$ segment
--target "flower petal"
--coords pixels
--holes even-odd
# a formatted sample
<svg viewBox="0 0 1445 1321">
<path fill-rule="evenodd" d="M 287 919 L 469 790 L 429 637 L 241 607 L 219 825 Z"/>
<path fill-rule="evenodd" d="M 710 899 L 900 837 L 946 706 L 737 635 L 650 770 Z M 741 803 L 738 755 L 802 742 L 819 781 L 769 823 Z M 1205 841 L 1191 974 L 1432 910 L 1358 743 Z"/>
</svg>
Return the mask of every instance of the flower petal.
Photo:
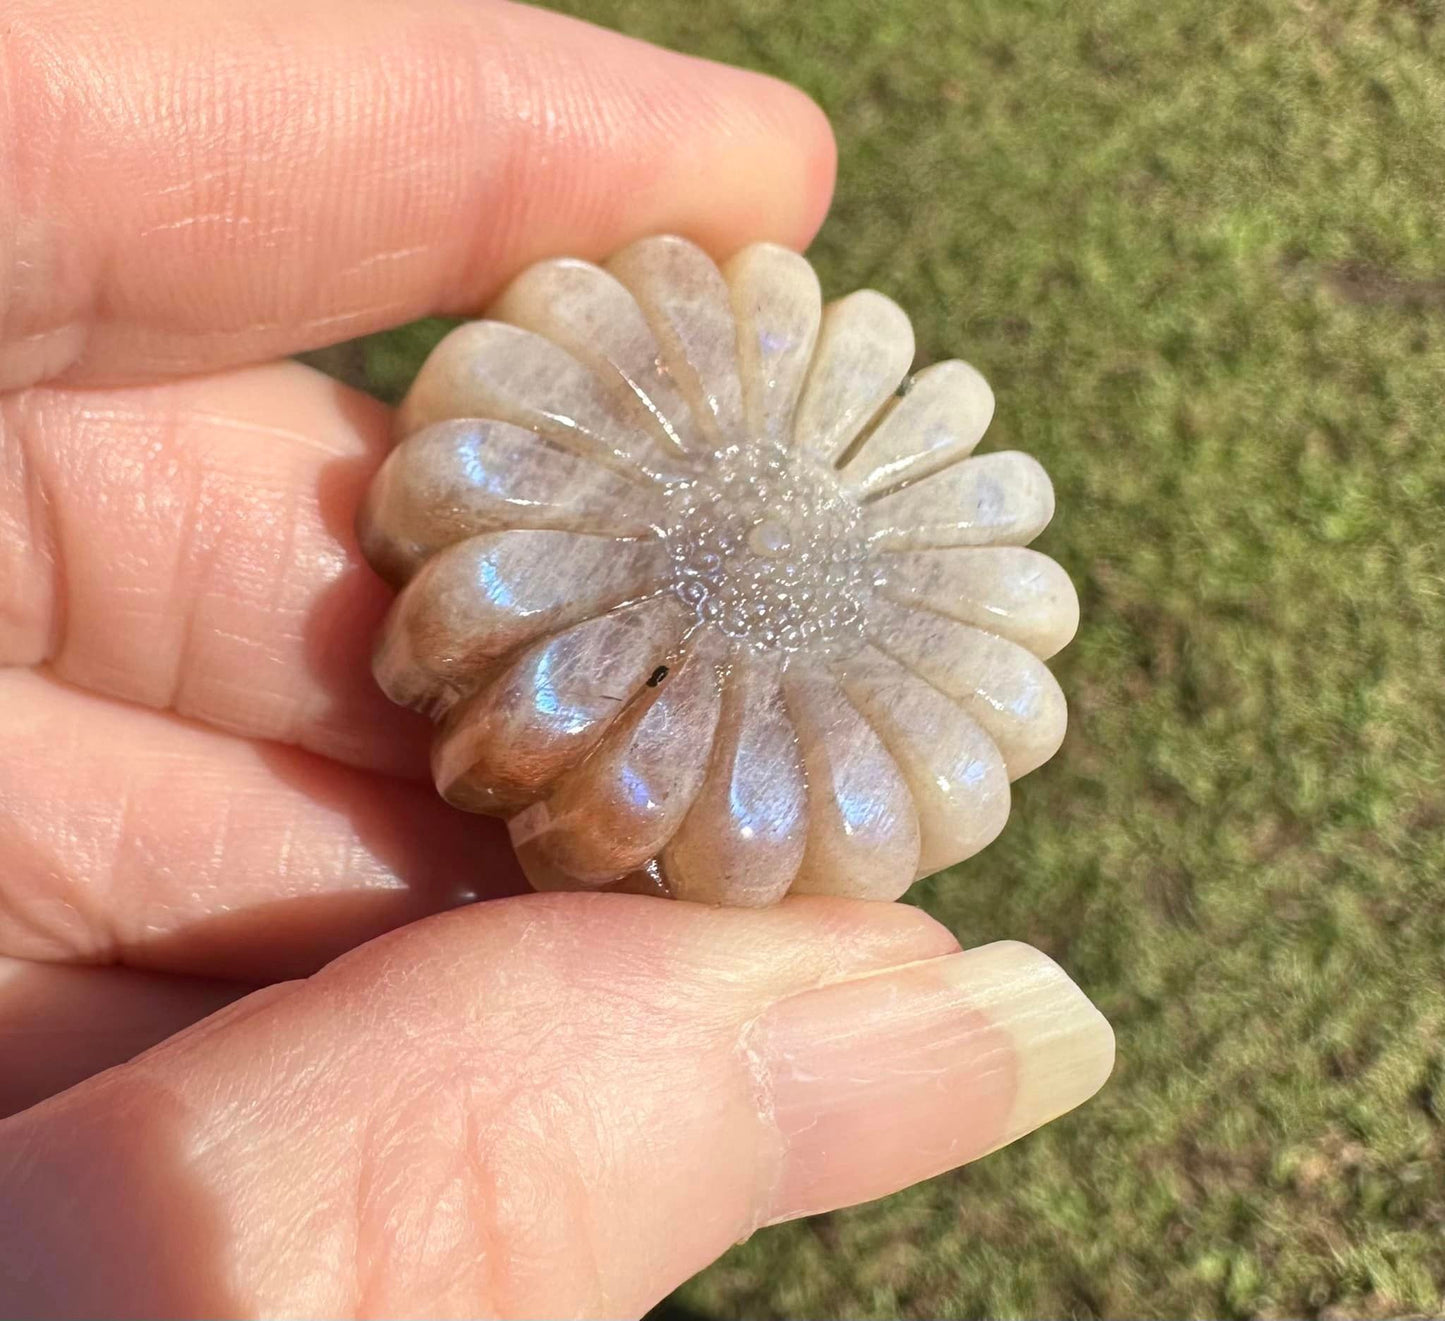
<svg viewBox="0 0 1445 1321">
<path fill-rule="evenodd" d="M 445 549 L 429 559 L 394 602 L 383 628 L 373 667 L 380 686 L 393 701 L 420 709 L 435 718 L 479 686 L 501 657 L 540 636 L 657 590 L 669 577 L 669 559 L 659 540 L 626 540 L 549 530 L 511 530 L 475 536 Z"/>
<path fill-rule="evenodd" d="M 730 291 L 737 332 L 744 414 L 749 437 L 766 439 L 781 444 L 788 442 L 793 418 L 818 335 L 822 312 L 821 292 L 817 276 L 809 262 L 799 254 L 773 244 L 758 243 L 741 250 L 723 269 Z"/>
<path fill-rule="evenodd" d="M 662 854 L 662 871 L 671 890 L 678 898 L 743 906 L 763 906 L 777 901 L 789 889 L 803 857 L 807 831 L 806 787 L 799 746 L 780 691 L 781 663 L 778 653 L 757 654 L 735 647 L 707 778 L 682 826 Z"/>
<path fill-rule="evenodd" d="M 1074 636 L 1080 615 L 1077 594 L 1066 572 L 1052 558 L 1023 547 L 959 547 L 919 551 L 883 553 L 873 561 L 879 575 L 874 588 L 896 602 L 916 605 L 1011 640 L 1043 659 L 1055 654 Z"/>
<path fill-rule="evenodd" d="M 838 461 L 859 434 L 894 395 L 913 361 L 914 338 L 910 320 L 898 305 L 880 293 L 865 288 L 829 304 L 824 312 L 816 349 L 797 412 L 794 440 L 799 449 L 830 465 Z"/>
<path fill-rule="evenodd" d="M 898 897 L 914 880 L 920 854 L 919 823 L 907 785 L 878 736 L 843 694 L 836 679 L 818 664 L 796 659 L 787 669 L 783 687 L 802 751 L 808 784 L 808 829 L 805 856 L 792 886 L 793 892 L 834 894 L 867 899 L 890 900 Z"/>
<path fill-rule="evenodd" d="M 1007 773 L 994 742 L 959 706 L 911 671 L 869 646 L 835 666 L 846 694 L 878 734 L 910 788 L 920 827 L 921 847 L 917 875 L 928 875 L 978 852 L 997 836 L 1008 818 L 1010 795 Z"/>
<path fill-rule="evenodd" d="M 607 269 L 630 290 L 647 319 L 661 349 L 665 365 L 691 407 L 695 419 L 710 432 L 709 439 L 716 446 L 743 441 L 741 393 L 736 330 L 728 288 L 719 269 L 701 248 L 674 235 L 642 239 L 623 249 L 607 263 Z"/>
<path fill-rule="evenodd" d="M 406 435 L 432 423 L 455 418 L 486 418 L 509 422 L 533 431 L 571 451 L 632 474 L 643 473 L 661 480 L 675 480 L 689 475 L 681 455 L 649 429 L 637 425 L 635 408 L 624 405 L 619 393 L 561 347 L 539 335 L 499 321 L 474 321 L 453 329 L 427 359 L 400 407 L 399 434 Z"/>
<path fill-rule="evenodd" d="M 897 606 L 875 598 L 870 614 L 870 637 L 874 645 L 939 689 L 966 710 L 997 744 L 1013 780 L 1042 764 L 1058 749 L 1066 728 L 1066 703 L 1059 685 L 1043 662 L 1023 648 L 1003 638 L 931 613 Z"/>
<path fill-rule="evenodd" d="M 548 798 L 515 817 L 509 823 L 521 863 L 536 888 L 570 888 L 607 885 L 654 859 L 676 832 L 702 787 L 721 707 L 722 685 L 720 670 L 728 654 L 727 638 L 709 625 L 696 630 L 685 642 L 682 656 L 656 686 L 643 689 L 583 763 L 565 775 Z"/>
<path fill-rule="evenodd" d="M 592 748 L 644 684 L 662 657 L 673 655 L 690 616 L 674 593 L 666 593 L 582 622 L 528 648 L 488 685 L 454 710 L 433 748 L 432 768 L 439 792 L 457 807 L 494 814 L 511 811 L 531 801 Z"/>
<path fill-rule="evenodd" d="M 868 506 L 864 524 L 876 547 L 883 549 L 909 549 L 929 547 L 1026 544 L 1040 533 L 1052 517 L 1054 506 L 1052 486 L 1042 467 L 1032 457 L 1012 450 L 970 458 L 885 496 Z"/>
<path fill-rule="evenodd" d="M 618 411 L 637 416 L 641 424 L 652 426 L 667 445 L 683 452 L 703 446 L 691 409 L 663 365 L 661 349 L 639 306 L 626 288 L 612 275 L 592 263 L 570 258 L 538 262 L 518 276 L 488 311 L 489 316 L 534 332 L 554 341 L 619 392 Z"/>
<path fill-rule="evenodd" d="M 861 498 L 869 498 L 937 471 L 971 453 L 984 434 L 992 418 L 995 404 L 993 393 L 982 375 L 968 363 L 950 359 L 930 366 L 913 375 L 902 397 L 894 402 L 843 468 L 843 483 Z"/>
<path fill-rule="evenodd" d="M 640 484 L 509 423 L 472 419 L 436 423 L 409 436 L 392 451 L 373 480 L 358 521 L 359 540 L 370 564 L 396 586 L 403 584 L 438 550 L 479 533 L 510 528 L 554 529 L 625 536 L 648 536 L 666 515 L 654 486 Z"/>
</svg>

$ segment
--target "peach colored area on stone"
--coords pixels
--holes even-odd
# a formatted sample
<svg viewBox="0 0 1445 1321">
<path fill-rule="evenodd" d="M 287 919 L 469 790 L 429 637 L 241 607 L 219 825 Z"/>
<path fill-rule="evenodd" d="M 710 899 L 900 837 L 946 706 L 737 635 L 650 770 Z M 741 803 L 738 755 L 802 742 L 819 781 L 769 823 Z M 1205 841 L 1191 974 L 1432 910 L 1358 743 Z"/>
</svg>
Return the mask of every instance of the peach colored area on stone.
<svg viewBox="0 0 1445 1321">
<path fill-rule="evenodd" d="M 1065 732 L 1065 699 L 1043 661 L 1072 638 L 1079 610 L 1070 580 L 1053 560 L 1025 548 L 1053 514 L 1051 483 L 1034 459 L 1013 451 L 971 457 L 993 414 L 993 393 L 964 361 L 942 361 L 907 377 L 915 351 L 909 318 L 884 295 L 865 289 L 823 306 L 817 278 L 804 257 L 771 245 L 750 246 L 720 268 L 697 246 L 663 236 L 629 246 L 603 267 L 563 258 L 524 271 L 481 320 L 456 328 L 429 357 L 400 411 L 401 442 L 377 475 L 359 523 L 369 561 L 401 590 L 379 643 L 374 669 L 386 693 L 439 723 L 432 764 L 440 793 L 460 808 L 507 817 L 521 863 L 537 888 L 625 888 L 714 903 L 764 905 L 792 891 L 894 899 L 916 879 L 978 852 L 1003 829 L 1011 782 L 1051 757 Z"/>
</svg>

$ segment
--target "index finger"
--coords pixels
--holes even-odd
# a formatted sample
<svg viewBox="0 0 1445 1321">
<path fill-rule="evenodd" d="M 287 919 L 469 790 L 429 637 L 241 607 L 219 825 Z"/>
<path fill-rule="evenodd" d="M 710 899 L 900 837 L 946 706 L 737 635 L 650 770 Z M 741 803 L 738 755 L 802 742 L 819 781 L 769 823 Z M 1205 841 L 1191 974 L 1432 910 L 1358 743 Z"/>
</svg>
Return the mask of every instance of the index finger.
<svg viewBox="0 0 1445 1321">
<path fill-rule="evenodd" d="M 207 370 L 324 345 L 426 314 L 473 311 L 516 269 L 545 254 L 604 255 L 645 232 L 680 232 L 721 253 L 758 238 L 805 246 L 826 210 L 833 181 L 834 147 L 824 116 L 804 94 L 770 78 L 669 52 L 552 13 L 491 0 L 81 0 L 13 0 L 0 39 L 0 389 L 51 379 L 119 382 Z"/>
</svg>

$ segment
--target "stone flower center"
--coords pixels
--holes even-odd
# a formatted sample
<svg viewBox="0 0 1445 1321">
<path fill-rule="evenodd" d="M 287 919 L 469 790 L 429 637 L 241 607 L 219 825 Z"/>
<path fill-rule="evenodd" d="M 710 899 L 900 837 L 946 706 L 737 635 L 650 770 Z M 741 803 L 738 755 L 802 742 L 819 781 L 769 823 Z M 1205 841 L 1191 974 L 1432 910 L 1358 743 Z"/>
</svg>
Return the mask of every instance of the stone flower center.
<svg viewBox="0 0 1445 1321">
<path fill-rule="evenodd" d="M 792 536 L 786 521 L 772 516 L 765 516 L 762 520 L 756 523 L 747 535 L 747 542 L 749 550 L 756 555 L 766 558 L 774 558 L 785 555 L 792 549 Z"/>
<path fill-rule="evenodd" d="M 758 647 L 791 650 L 860 635 L 869 592 L 869 578 L 858 504 L 842 490 L 832 471 L 779 449 L 758 446 L 717 452 L 705 473 L 673 487 L 667 539 L 677 593 L 705 620 L 731 636 Z"/>
</svg>

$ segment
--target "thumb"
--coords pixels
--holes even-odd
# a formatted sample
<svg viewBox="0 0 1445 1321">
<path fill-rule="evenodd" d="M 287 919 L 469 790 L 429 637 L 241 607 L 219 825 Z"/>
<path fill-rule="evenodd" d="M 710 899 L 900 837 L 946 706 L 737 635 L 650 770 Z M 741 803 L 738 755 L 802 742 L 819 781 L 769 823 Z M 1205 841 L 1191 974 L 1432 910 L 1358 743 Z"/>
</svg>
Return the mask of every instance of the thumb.
<svg viewBox="0 0 1445 1321">
<path fill-rule="evenodd" d="M 1025 945 L 1001 944 L 961 953 L 945 930 L 911 907 L 821 898 L 792 900 L 771 911 L 720 910 L 618 895 L 552 894 L 513 899 L 448 913 L 371 942 L 304 982 L 273 987 L 249 997 L 142 1057 L 0 1124 L 0 1291 L 22 1315 L 591 1316 L 637 1314 L 760 1224 L 870 1199 L 983 1154 L 1079 1103 L 1100 1086 L 1113 1062 L 1110 1028 L 1055 964 Z"/>
</svg>

